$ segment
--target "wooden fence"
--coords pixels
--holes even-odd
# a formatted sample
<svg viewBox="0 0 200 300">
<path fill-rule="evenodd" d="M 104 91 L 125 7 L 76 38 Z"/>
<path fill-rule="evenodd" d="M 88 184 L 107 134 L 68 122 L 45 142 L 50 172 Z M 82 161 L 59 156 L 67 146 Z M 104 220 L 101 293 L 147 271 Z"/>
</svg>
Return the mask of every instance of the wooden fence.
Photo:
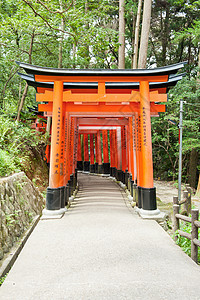
<svg viewBox="0 0 200 300">
<path fill-rule="evenodd" d="M 191 209 L 191 191 L 190 189 L 190 194 L 188 191 L 184 192 L 183 200 L 179 204 L 178 201 L 178 197 L 173 197 L 173 226 L 174 238 L 176 242 L 178 238 L 177 233 L 178 231 L 179 235 L 188 239 L 191 240 L 191 257 L 197 264 L 198 260 L 198 247 L 200 247 L 200 242 L 198 239 L 198 228 L 200 228 L 200 221 L 198 221 L 199 217 L 199 210 L 197 209 Z M 191 233 L 188 233 L 183 231 L 179 229 L 179 220 L 183 220 L 182 221 L 191 223 Z M 184 204 L 183 212 L 185 214 L 179 214 L 180 210 L 180 204 Z M 186 214 L 190 215 L 189 214 L 191 211 L 191 217 L 184 215 Z"/>
</svg>

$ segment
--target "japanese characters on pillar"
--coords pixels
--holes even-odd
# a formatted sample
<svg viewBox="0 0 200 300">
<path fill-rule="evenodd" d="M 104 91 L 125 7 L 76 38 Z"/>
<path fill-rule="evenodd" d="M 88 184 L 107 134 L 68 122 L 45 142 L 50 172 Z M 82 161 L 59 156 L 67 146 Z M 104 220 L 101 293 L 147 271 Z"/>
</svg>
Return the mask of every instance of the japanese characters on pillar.
<svg viewBox="0 0 200 300">
<path fill-rule="evenodd" d="M 60 164 L 60 183 L 62 187 L 64 184 L 64 116 L 62 116 L 62 131 L 61 146 Z"/>
<path fill-rule="evenodd" d="M 76 164 L 77 160 L 78 148 L 78 129 L 77 118 L 75 118 L 74 123 L 74 149 L 73 164 L 73 168 L 72 172 L 75 173 Z"/>
<path fill-rule="evenodd" d="M 74 125 L 74 117 L 71 117 L 70 135 L 70 143 L 69 148 L 70 146 L 69 153 L 69 170 L 70 176 L 73 172 L 73 160 L 74 144 L 74 128 L 75 130 Z"/>
<path fill-rule="evenodd" d="M 50 168 L 49 187 L 52 188 L 57 188 L 61 186 L 60 177 L 60 168 L 61 152 L 62 130 L 62 116 L 63 106 L 62 108 L 63 102 L 62 104 L 63 96 L 63 82 L 57 80 L 54 84 L 53 105 L 52 127 L 51 148 Z"/>
<path fill-rule="evenodd" d="M 137 169 L 138 161 L 137 146 L 136 129 L 136 121 L 135 123 L 136 117 L 136 113 L 135 113 L 132 119 L 133 133 L 133 151 L 134 167 L 133 165 L 134 171 L 132 175 L 134 174 L 133 179 L 136 185 L 137 181 L 138 173 Z"/>
<path fill-rule="evenodd" d="M 133 126 L 133 117 L 129 117 L 129 171 L 132 175 L 133 181 L 134 179 L 134 143 Z"/>
<path fill-rule="evenodd" d="M 65 132 L 64 147 L 64 185 L 66 185 L 69 179 L 68 176 L 68 158 L 69 150 L 68 146 L 69 136 L 69 119 L 70 121 L 69 113 L 67 112 L 65 112 L 65 124 L 64 129 L 65 127 L 64 132 Z"/>
<path fill-rule="evenodd" d="M 126 168 L 126 131 L 125 126 L 121 126 L 121 140 L 122 156 L 122 171 L 125 172 Z"/>
</svg>

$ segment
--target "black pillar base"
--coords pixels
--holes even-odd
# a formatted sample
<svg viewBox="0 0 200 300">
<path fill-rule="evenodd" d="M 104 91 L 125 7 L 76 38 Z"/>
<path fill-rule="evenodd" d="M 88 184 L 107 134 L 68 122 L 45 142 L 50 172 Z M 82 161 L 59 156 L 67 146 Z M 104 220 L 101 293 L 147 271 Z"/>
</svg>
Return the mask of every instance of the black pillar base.
<svg viewBox="0 0 200 300">
<path fill-rule="evenodd" d="M 95 164 L 90 164 L 90 173 L 95 173 Z"/>
<path fill-rule="evenodd" d="M 103 174 L 103 165 L 98 165 L 98 174 Z"/>
<path fill-rule="evenodd" d="M 133 198 L 133 188 L 134 182 L 131 178 L 130 181 L 130 193 Z"/>
<path fill-rule="evenodd" d="M 136 198 L 137 186 L 134 182 L 133 180 L 131 191 L 132 194 L 130 195 L 133 197 L 133 201 L 136 202 Z"/>
<path fill-rule="evenodd" d="M 79 171 L 83 171 L 83 161 L 77 161 L 77 168 Z"/>
<path fill-rule="evenodd" d="M 60 192 L 61 204 L 61 208 L 64 208 L 65 206 L 65 186 L 61 186 L 63 187 L 60 187 Z"/>
<path fill-rule="evenodd" d="M 95 173 L 98 173 L 98 163 L 95 163 Z"/>
<path fill-rule="evenodd" d="M 46 209 L 49 210 L 59 210 L 61 207 L 61 201 L 60 192 L 60 188 L 53 188 L 47 187 L 46 202 Z"/>
<path fill-rule="evenodd" d="M 71 174 L 70 176 L 70 180 L 68 180 L 69 190 L 69 196 L 70 198 L 73 193 L 73 182 L 71 178 Z"/>
<path fill-rule="evenodd" d="M 116 168 L 114 167 L 110 167 L 110 176 L 115 177 L 116 175 Z"/>
<path fill-rule="evenodd" d="M 122 179 L 121 181 L 124 185 L 125 183 L 125 173 L 126 172 L 122 171 Z"/>
<path fill-rule="evenodd" d="M 131 184 L 132 178 L 132 174 L 129 173 L 128 182 L 128 186 L 127 187 L 131 195 Z"/>
<path fill-rule="evenodd" d="M 112 170 L 112 176 L 116 178 L 117 174 L 117 170 L 116 167 L 113 167 Z"/>
<path fill-rule="evenodd" d="M 123 182 L 123 171 L 121 170 L 117 170 L 116 178 L 118 182 L 119 181 Z"/>
<path fill-rule="evenodd" d="M 75 172 L 75 189 L 77 186 L 77 178 L 78 174 L 77 173 L 78 169 L 76 167 Z"/>
<path fill-rule="evenodd" d="M 142 208 L 141 193 L 141 187 L 139 186 L 137 186 L 136 191 L 136 201 L 138 208 Z"/>
<path fill-rule="evenodd" d="M 110 163 L 103 163 L 103 174 L 110 174 Z"/>
<path fill-rule="evenodd" d="M 84 161 L 83 166 L 83 170 L 89 172 L 90 168 L 90 161 Z"/>
<path fill-rule="evenodd" d="M 68 205 L 69 199 L 69 184 L 66 184 L 65 189 L 65 196 L 64 194 L 65 200 L 65 205 Z"/>
<path fill-rule="evenodd" d="M 72 195 L 75 189 L 75 178 L 74 174 L 71 174 L 70 177 L 70 181 L 71 195 Z"/>
<path fill-rule="evenodd" d="M 142 209 L 147 210 L 155 210 L 157 209 L 156 196 L 156 190 L 155 186 L 154 188 L 145 188 L 141 187 L 141 195 Z"/>
<path fill-rule="evenodd" d="M 125 172 L 125 184 L 127 188 L 128 186 L 128 184 L 129 174 L 127 169 Z"/>
</svg>

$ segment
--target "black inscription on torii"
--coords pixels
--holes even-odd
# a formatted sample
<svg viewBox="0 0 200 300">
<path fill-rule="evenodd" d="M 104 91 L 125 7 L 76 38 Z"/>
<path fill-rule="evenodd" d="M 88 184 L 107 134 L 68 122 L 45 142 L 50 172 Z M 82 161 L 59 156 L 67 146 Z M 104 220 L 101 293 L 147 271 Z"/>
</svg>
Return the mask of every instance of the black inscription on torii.
<svg viewBox="0 0 200 300">
<path fill-rule="evenodd" d="M 60 137 L 60 127 L 61 123 L 60 125 L 61 115 L 61 109 L 62 108 L 58 107 L 57 118 L 58 116 L 57 127 L 56 140 L 56 144 L 59 145 Z"/>
<path fill-rule="evenodd" d="M 142 108 L 143 123 L 143 145 L 146 146 L 147 146 L 147 125 L 146 121 L 147 123 L 146 117 L 147 119 L 145 107 Z"/>
</svg>

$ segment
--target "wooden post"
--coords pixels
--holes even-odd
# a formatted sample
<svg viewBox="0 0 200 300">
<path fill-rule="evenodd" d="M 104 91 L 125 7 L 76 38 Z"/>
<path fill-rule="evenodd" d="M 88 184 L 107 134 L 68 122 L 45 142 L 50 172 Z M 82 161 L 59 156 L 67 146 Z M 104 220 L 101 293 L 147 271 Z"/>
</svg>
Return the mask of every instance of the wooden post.
<svg viewBox="0 0 200 300">
<path fill-rule="evenodd" d="M 198 220 L 199 216 L 199 210 L 197 209 L 192 209 L 191 212 L 192 225 L 192 229 L 191 236 L 192 236 L 191 243 L 191 257 L 197 264 L 198 260 L 198 246 L 194 244 L 193 240 L 196 239 L 198 239 L 198 226 L 197 228 L 194 222 L 194 221 Z"/>
<path fill-rule="evenodd" d="M 178 196 L 173 196 L 173 204 L 178 204 Z"/>
<path fill-rule="evenodd" d="M 179 220 L 180 219 L 176 218 L 176 214 L 179 214 L 179 206 L 178 204 L 174 204 L 173 207 L 173 226 L 174 240 L 177 241 L 178 237 L 177 238 L 176 232 L 179 228 Z"/>
<path fill-rule="evenodd" d="M 183 210 L 184 214 L 187 214 L 188 216 L 188 207 L 187 203 L 188 199 L 188 191 L 183 191 L 183 202 L 184 200 L 183 206 Z"/>
</svg>

